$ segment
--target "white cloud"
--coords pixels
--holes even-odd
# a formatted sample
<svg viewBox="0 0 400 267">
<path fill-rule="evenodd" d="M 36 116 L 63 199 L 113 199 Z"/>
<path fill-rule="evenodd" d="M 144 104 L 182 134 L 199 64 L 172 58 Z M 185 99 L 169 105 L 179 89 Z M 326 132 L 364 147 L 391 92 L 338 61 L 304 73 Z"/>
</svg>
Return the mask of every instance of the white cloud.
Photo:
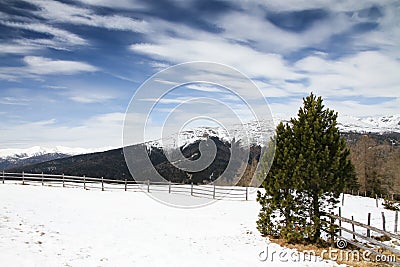
<svg viewBox="0 0 400 267">
<path fill-rule="evenodd" d="M 31 45 L 27 45 L 9 42 L 8 43 L 4 43 L 0 44 L 0 54 L 26 54 L 31 52 L 37 49 L 37 47 Z"/>
<path fill-rule="evenodd" d="M 400 45 L 400 19 L 397 15 L 398 7 L 395 2 L 390 0 L 379 2 L 371 0 L 366 1 L 330 2 L 314 0 L 310 1 L 289 1 L 235 2 L 243 7 L 242 11 L 236 11 L 217 16 L 213 21 L 220 31 L 213 33 L 179 24 L 154 20 L 148 22 L 156 34 L 147 36 L 147 42 L 134 44 L 129 47 L 133 52 L 149 56 L 154 59 L 174 63 L 193 61 L 212 61 L 232 66 L 243 72 L 255 81 L 266 97 L 292 97 L 306 96 L 311 90 L 324 97 L 341 96 L 351 99 L 360 96 L 371 98 L 400 96 Z M 286 12 L 307 10 L 308 9 L 321 9 L 326 11 L 327 16 L 302 32 L 286 31 L 274 25 L 265 18 L 265 12 Z M 370 22 L 371 18 L 362 17 L 360 11 L 373 6 L 379 6 L 382 17 L 372 18 L 373 22 L 377 24 L 377 28 L 364 34 L 355 32 L 353 37 L 343 42 L 343 56 L 337 51 L 316 52 L 295 62 L 290 57 L 305 48 L 326 47 L 338 35 L 351 33 L 359 22 Z M 399 107 L 382 105 L 382 109 L 377 113 L 388 112 L 392 114 L 399 113 Z M 349 105 L 354 104 L 353 108 L 364 110 L 364 106 L 349 101 Z M 275 105 L 281 113 L 287 105 Z M 342 110 L 351 111 L 336 103 Z M 294 110 L 288 109 L 288 113 L 297 110 L 298 104 Z M 378 105 L 373 107 L 380 109 Z"/>
<path fill-rule="evenodd" d="M 130 47 L 132 51 L 139 53 L 150 55 L 156 58 L 170 61 L 176 63 L 192 61 L 207 61 L 220 63 L 235 67 L 253 77 L 284 78 L 292 79 L 300 76 L 290 70 L 280 55 L 274 54 L 262 53 L 254 50 L 249 47 L 220 40 L 202 39 L 204 40 L 194 40 L 171 38 L 158 36 L 156 44 L 144 43 L 146 44 L 134 44 Z"/>
<path fill-rule="evenodd" d="M 338 12 L 345 12 L 349 11 L 358 10 L 370 7 L 377 4 L 377 0 L 368 0 L 360 1 L 356 0 L 344 1 L 337 1 L 315 0 L 288 0 L 284 1 L 266 0 L 244 1 L 238 0 L 234 1 L 244 9 L 257 9 L 264 8 L 270 11 L 279 12 L 287 12 L 300 11 L 310 9 L 326 9 Z M 378 3 L 382 5 L 385 5 L 398 2 L 395 0 L 380 0 Z"/>
<path fill-rule="evenodd" d="M 27 23 L 21 22 L 1 21 L 2 24 L 9 27 L 18 28 L 45 34 L 53 36 L 53 39 L 21 39 L 15 41 L 25 45 L 31 45 L 46 46 L 58 49 L 66 49 L 70 46 L 81 45 L 86 45 L 87 41 L 77 35 L 72 33 L 65 30 L 59 29 L 45 24 L 39 23 L 33 23 L 31 22 Z"/>
<path fill-rule="evenodd" d="M 113 8 L 136 9 L 142 9 L 146 7 L 147 6 L 143 3 L 138 2 L 140 1 L 130 0 L 79 0 L 80 2 L 91 5 L 97 6 L 101 6 Z"/>
<path fill-rule="evenodd" d="M 45 74 L 75 74 L 81 72 L 94 72 L 98 70 L 97 68 L 87 63 L 75 61 L 59 60 L 54 60 L 47 58 L 43 57 L 31 56 L 24 57 L 24 62 L 27 64 L 26 69 L 29 73 L 42 75 Z"/>
<path fill-rule="evenodd" d="M 23 98 L 19 98 L 11 96 L 6 96 L 1 98 L 0 99 L 0 104 L 7 105 L 17 105 L 24 106 L 29 105 L 29 99 Z"/>
<path fill-rule="evenodd" d="M 400 97 L 395 98 L 395 99 L 381 103 L 377 103 L 375 104 L 371 103 L 367 104 L 363 104 L 355 100 L 351 100 L 341 101 L 326 99 L 324 104 L 328 107 L 333 109 L 339 113 L 339 115 L 349 115 L 358 117 L 379 116 L 385 116 L 389 114 L 392 115 L 400 113 Z"/>
<path fill-rule="evenodd" d="M 319 21 L 306 30 L 301 32 L 287 31 L 280 28 L 268 21 L 263 13 L 259 14 L 259 12 L 245 13 L 236 11 L 225 14 L 216 20 L 217 25 L 225 30 L 221 35 L 226 39 L 244 42 L 249 45 L 256 47 L 259 51 L 268 52 L 276 52 L 282 54 L 287 54 L 293 51 L 297 51 L 303 48 L 311 46 L 317 46 L 325 42 L 332 36 L 343 32 L 349 29 L 354 23 L 348 15 L 338 14 L 333 15 L 329 18 Z"/>
<path fill-rule="evenodd" d="M 146 21 L 136 20 L 128 17 L 117 15 L 97 15 L 92 10 L 74 6 L 55 1 L 43 0 L 34 0 L 30 2 L 40 8 L 40 10 L 33 12 L 37 15 L 54 22 L 69 23 L 79 25 L 86 25 L 96 27 L 100 27 L 114 30 L 118 30 L 138 32 L 148 32 L 148 27 Z"/>
<path fill-rule="evenodd" d="M 361 95 L 367 97 L 393 97 L 400 96 L 400 75 L 397 74 L 400 72 L 400 60 L 386 56 L 377 51 L 368 51 L 345 57 L 335 60 L 330 60 L 317 56 L 310 56 L 299 61 L 294 65 L 298 69 L 306 72 L 310 82 L 310 88 L 327 96 L 335 96 L 339 95 L 344 96 L 354 96 Z"/>
<path fill-rule="evenodd" d="M 92 148 L 102 146 L 122 147 L 122 126 L 125 113 L 109 113 L 107 114 L 102 114 L 92 117 L 73 126 L 60 126 L 55 119 L 9 125 L 0 125 L 0 134 L 1 146 L 5 148 L 10 147 L 14 147 L 17 140 L 19 148 L 25 148 L 33 145 L 32 144 L 51 147 L 58 146 Z"/>
<path fill-rule="evenodd" d="M 90 92 L 88 93 L 82 90 L 83 91 L 79 91 L 72 93 L 75 94 L 68 97 L 68 98 L 73 101 L 75 102 L 91 104 L 89 103 L 99 103 L 104 102 L 111 99 L 115 98 L 114 96 L 107 93 L 97 92 Z"/>
<path fill-rule="evenodd" d="M 62 60 L 54 60 L 49 58 L 34 56 L 25 56 L 23 59 L 25 65 L 20 67 L 0 67 L 0 79 L 7 80 L 17 80 L 21 78 L 27 78 L 36 79 L 43 75 L 49 75 L 60 74 L 67 75 L 76 74 L 82 72 L 94 72 L 99 70 L 95 67 L 85 62 Z"/>
</svg>

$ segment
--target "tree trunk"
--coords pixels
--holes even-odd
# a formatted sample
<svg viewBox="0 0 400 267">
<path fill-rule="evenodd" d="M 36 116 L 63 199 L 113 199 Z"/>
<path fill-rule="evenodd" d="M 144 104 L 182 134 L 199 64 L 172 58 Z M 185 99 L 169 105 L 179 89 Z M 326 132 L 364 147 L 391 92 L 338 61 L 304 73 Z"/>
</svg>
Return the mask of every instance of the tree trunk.
<svg viewBox="0 0 400 267">
<path fill-rule="evenodd" d="M 314 225 L 315 232 L 313 238 L 312 236 L 312 240 L 314 243 L 320 238 L 321 234 L 321 223 L 320 216 L 321 218 L 319 200 L 318 193 L 313 193 L 312 200 L 313 210 L 313 214 L 312 218 Z"/>
</svg>

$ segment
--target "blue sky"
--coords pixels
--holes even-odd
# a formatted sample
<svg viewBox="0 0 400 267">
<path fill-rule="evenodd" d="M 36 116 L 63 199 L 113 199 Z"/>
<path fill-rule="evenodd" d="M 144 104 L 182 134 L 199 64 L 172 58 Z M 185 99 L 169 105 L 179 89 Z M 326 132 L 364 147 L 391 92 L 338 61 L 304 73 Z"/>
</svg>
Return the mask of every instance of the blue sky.
<svg viewBox="0 0 400 267">
<path fill-rule="evenodd" d="M 400 2 L 387 0 L 337 1 L 306 0 L 302 1 L 239 1 L 167 0 L 157 1 L 133 0 L 81 0 L 71 1 L 32 0 L 28 1 L 8 0 L 0 2 L 0 109 L 1 121 L 0 148 L 21 148 L 35 145 L 50 146 L 58 145 L 86 147 L 121 146 L 124 113 L 133 94 L 144 81 L 165 67 L 189 61 L 212 61 L 232 66 L 252 79 L 259 87 L 270 104 L 272 113 L 284 117 L 294 116 L 301 103 L 301 99 L 312 91 L 324 97 L 326 105 L 343 115 L 368 116 L 400 114 Z M 169 99 L 182 99 L 176 91 Z M 191 92 L 181 92 L 186 98 Z"/>
</svg>

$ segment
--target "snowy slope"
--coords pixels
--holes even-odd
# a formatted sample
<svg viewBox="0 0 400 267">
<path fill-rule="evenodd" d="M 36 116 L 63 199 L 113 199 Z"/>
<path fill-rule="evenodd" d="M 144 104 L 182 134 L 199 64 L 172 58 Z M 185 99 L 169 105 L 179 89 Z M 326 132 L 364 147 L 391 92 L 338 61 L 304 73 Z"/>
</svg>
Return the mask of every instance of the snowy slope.
<svg viewBox="0 0 400 267">
<path fill-rule="evenodd" d="M 356 132 L 372 132 L 376 133 L 389 132 L 400 132 L 400 115 L 391 115 L 393 116 L 374 117 L 360 118 L 349 116 L 339 116 L 338 121 L 339 129 L 347 132 L 351 131 Z"/>
<path fill-rule="evenodd" d="M 87 191 L 82 189 L 0 184 L 0 261 L 3 266 L 199 266 L 270 266 L 270 262 L 259 261 L 259 255 L 267 246 L 266 240 L 257 232 L 255 224 L 259 210 L 259 204 L 254 201 L 229 201 L 223 200 L 202 208 L 194 209 L 179 209 L 166 206 L 153 200 L 141 192 L 102 191 Z M 271 266 L 335 266 L 335 263 L 315 259 L 311 262 L 282 262 L 276 259 Z M 275 244 L 268 244 L 268 250 L 279 252 L 286 250 Z M 187 199 L 194 197 L 170 194 L 170 197 Z"/>
<path fill-rule="evenodd" d="M 275 124 L 271 121 L 259 121 L 261 122 L 252 121 L 241 125 L 229 125 L 225 128 L 219 127 L 197 127 L 182 131 L 180 133 L 163 139 L 147 142 L 147 144 L 156 147 L 165 147 L 163 148 L 182 146 L 192 143 L 200 139 L 205 139 L 210 136 L 218 136 L 221 140 L 230 142 L 233 140 L 241 140 L 242 144 L 265 144 L 268 139 L 275 133 Z"/>
<path fill-rule="evenodd" d="M 61 146 L 57 146 L 53 148 L 49 148 L 38 146 L 33 147 L 24 149 L 0 149 L 0 158 L 6 158 L 10 157 L 15 158 L 24 159 L 47 154 L 56 154 L 75 155 L 91 153 L 109 150 L 111 147 L 98 148 L 94 149 L 76 148 L 72 148 Z"/>
<path fill-rule="evenodd" d="M 164 139 L 147 142 L 148 146 L 163 147 L 174 147 L 186 145 L 200 139 L 204 139 L 210 136 L 217 136 L 224 141 L 241 140 L 248 140 L 252 145 L 252 143 L 264 145 L 269 136 L 273 135 L 277 124 L 282 121 L 287 122 L 288 118 L 278 116 L 273 118 L 274 122 L 268 121 L 261 121 L 258 123 L 254 121 L 249 122 L 243 125 L 237 125 L 227 126 L 228 130 L 221 127 L 198 127 L 183 131 L 173 136 Z M 392 132 L 400 132 L 400 115 L 392 115 L 394 116 L 360 118 L 349 116 L 338 116 L 338 127 L 341 132 L 356 132 L 360 133 L 371 132 L 377 133 Z"/>
</svg>

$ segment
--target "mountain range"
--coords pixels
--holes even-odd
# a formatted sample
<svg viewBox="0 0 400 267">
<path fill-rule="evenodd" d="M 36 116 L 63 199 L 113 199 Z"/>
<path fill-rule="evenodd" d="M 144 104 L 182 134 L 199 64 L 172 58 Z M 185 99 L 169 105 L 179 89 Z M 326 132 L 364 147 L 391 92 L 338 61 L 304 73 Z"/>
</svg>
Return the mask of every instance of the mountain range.
<svg viewBox="0 0 400 267">
<path fill-rule="evenodd" d="M 273 135 L 275 128 L 275 124 L 281 121 L 287 121 L 287 119 L 280 117 L 274 117 L 274 124 L 270 121 L 250 122 L 243 125 L 235 125 L 228 127 L 229 131 L 221 127 L 198 127 L 183 131 L 177 135 L 171 136 L 162 140 L 154 140 L 146 143 L 149 149 L 153 147 L 161 148 L 172 147 L 181 147 L 195 142 L 200 139 L 204 139 L 210 137 L 217 137 L 222 141 L 231 142 L 235 140 L 247 140 L 252 144 L 260 145 L 265 143 L 265 137 Z M 91 149 L 62 147 L 64 146 L 57 146 L 53 148 L 35 146 L 27 149 L 0 149 L 0 170 L 9 169 L 27 165 L 30 165 L 53 160 L 65 158 L 78 155 L 107 151 L 116 148 L 106 147 Z M 338 127 L 342 133 L 373 133 L 377 134 L 390 133 L 400 133 L 400 115 L 394 115 L 390 116 L 360 118 L 349 116 L 338 116 Z"/>
</svg>

